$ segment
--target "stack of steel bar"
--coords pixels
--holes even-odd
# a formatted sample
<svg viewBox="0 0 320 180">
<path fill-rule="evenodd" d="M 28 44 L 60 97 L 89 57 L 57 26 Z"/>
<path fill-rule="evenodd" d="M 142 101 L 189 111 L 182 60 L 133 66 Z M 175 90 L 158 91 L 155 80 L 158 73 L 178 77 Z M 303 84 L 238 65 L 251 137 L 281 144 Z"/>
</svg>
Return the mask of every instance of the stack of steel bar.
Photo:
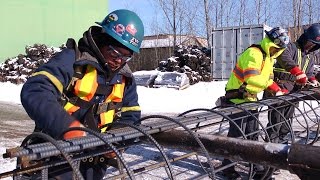
<svg viewBox="0 0 320 180">
<path fill-rule="evenodd" d="M 16 170 L 0 174 L 0 178 L 15 175 L 41 170 L 43 177 L 47 177 L 49 168 L 69 163 L 72 169 L 76 171 L 78 163 L 103 154 L 107 152 L 115 151 L 117 155 L 117 163 L 113 163 L 118 168 L 120 173 L 112 178 L 128 176 L 133 179 L 135 174 L 148 169 L 153 169 L 157 167 L 165 167 L 169 178 L 174 179 L 174 174 L 171 166 L 171 162 L 179 160 L 179 156 L 174 159 L 168 157 L 159 144 L 193 150 L 207 159 L 206 164 L 200 163 L 205 173 L 199 177 L 208 176 L 212 178 L 219 176 L 219 172 L 226 168 L 215 162 L 224 158 L 229 158 L 236 161 L 245 162 L 247 178 L 253 175 L 252 162 L 273 168 L 286 169 L 296 174 L 301 178 L 305 177 L 312 178 L 314 174 L 319 175 L 320 163 L 320 149 L 317 145 L 320 130 L 319 115 L 319 96 L 317 91 L 313 89 L 298 92 L 286 95 L 243 104 L 237 106 L 217 107 L 210 109 L 194 109 L 173 117 L 158 115 L 153 115 L 142 117 L 137 125 L 119 121 L 114 123 L 114 128 L 104 134 L 96 133 L 85 128 L 81 129 L 88 131 L 91 135 L 82 138 L 70 140 L 55 140 L 42 133 L 34 133 L 27 137 L 20 147 L 7 150 L 3 158 L 18 158 L 18 165 Z M 138 169 L 131 169 L 119 149 L 127 148 L 137 144 L 136 139 L 140 138 L 139 143 L 146 143 L 145 139 L 154 144 L 163 156 L 164 162 Z M 250 134 L 245 134 L 242 127 L 238 127 L 243 139 L 224 137 L 228 129 L 228 123 L 234 123 L 237 119 L 230 119 L 228 115 L 246 112 L 246 116 L 254 116 L 250 113 L 250 109 L 257 109 L 261 120 L 257 120 L 260 128 Z M 282 122 L 267 127 L 268 120 L 267 115 L 269 111 L 279 109 L 293 104 L 296 109 L 293 118 L 289 120 L 284 118 Z M 285 142 L 281 143 L 273 143 L 266 130 L 285 123 L 290 129 Z M 29 140 L 36 137 L 49 142 L 29 145 Z M 246 140 L 248 135 L 256 134 L 260 137 L 258 141 Z M 49 158 L 63 156 L 64 158 L 57 158 L 53 161 Z M 77 170 L 75 176 L 82 177 Z M 195 154 L 191 152 L 190 156 Z M 299 106 L 295 105 L 299 102 Z"/>
</svg>

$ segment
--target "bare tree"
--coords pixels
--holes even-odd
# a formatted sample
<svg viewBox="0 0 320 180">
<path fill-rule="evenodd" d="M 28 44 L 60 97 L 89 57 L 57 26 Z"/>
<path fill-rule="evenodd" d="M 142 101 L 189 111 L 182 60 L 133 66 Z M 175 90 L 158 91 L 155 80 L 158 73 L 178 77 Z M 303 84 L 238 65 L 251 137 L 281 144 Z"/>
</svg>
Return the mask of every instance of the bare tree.
<svg viewBox="0 0 320 180">
<path fill-rule="evenodd" d="M 257 19 L 257 24 L 260 24 L 261 19 L 263 15 L 262 13 L 261 15 L 262 12 L 261 8 L 262 10 L 262 4 L 263 6 L 262 0 L 255 0 L 256 11 Z"/>
<path fill-rule="evenodd" d="M 225 6 L 224 8 L 224 2 L 220 0 L 219 3 L 219 13 L 220 19 L 219 17 L 220 21 L 220 27 L 223 27 L 223 21 L 224 17 L 223 19 L 224 15 L 224 10 Z"/>
<path fill-rule="evenodd" d="M 302 25 L 319 22 L 320 16 L 320 6 L 318 6 L 320 0 L 238 0 L 155 0 L 160 6 L 160 10 L 164 12 L 164 16 L 169 26 L 170 32 L 176 37 L 174 40 L 174 45 L 178 44 L 177 34 L 185 34 L 204 35 L 208 41 L 208 46 L 210 46 L 210 37 L 212 28 L 221 27 L 239 26 L 257 24 L 262 24 L 262 23 L 273 26 L 295 27 L 293 34 L 293 39 L 300 35 Z M 204 11 L 199 11 L 199 4 L 203 4 Z M 169 29 L 164 29 L 162 30 L 166 31 Z M 166 27 L 165 25 L 160 28 Z"/>
<path fill-rule="evenodd" d="M 174 38 L 173 42 L 174 46 L 176 45 L 176 41 L 177 27 L 177 20 L 176 22 L 177 16 L 176 18 L 177 11 L 176 13 L 177 8 L 177 4 L 178 0 L 157 0 L 164 13 L 165 16 L 172 29 Z"/>
<path fill-rule="evenodd" d="M 313 15 L 313 0 L 305 0 L 306 9 L 306 13 L 308 24 L 312 24 L 313 22 L 313 18 L 314 20 Z"/>
<path fill-rule="evenodd" d="M 294 33 L 293 35 L 295 40 L 299 35 L 301 30 L 301 19 L 302 11 L 301 13 L 302 9 L 302 0 L 293 0 L 292 3 L 293 15 L 293 19 Z"/>
<path fill-rule="evenodd" d="M 270 1 L 266 0 L 264 2 L 264 17 L 263 15 L 264 19 L 263 23 L 266 24 L 267 24 L 268 19 L 272 16 L 271 15 L 269 6 L 269 2 Z"/>
<path fill-rule="evenodd" d="M 297 20 L 298 24 L 297 25 L 299 28 L 298 32 L 300 35 L 301 29 L 300 27 L 302 26 L 302 0 L 297 0 L 298 5 L 297 3 L 298 8 L 297 15 Z"/>
<path fill-rule="evenodd" d="M 245 5 L 246 7 L 245 2 L 247 0 L 240 0 L 240 8 L 239 13 L 240 11 L 239 18 L 239 26 L 244 25 L 244 20 L 245 16 L 244 18 L 245 10 Z"/>
<path fill-rule="evenodd" d="M 215 10 L 215 27 L 218 27 L 218 22 L 219 24 L 218 19 L 219 21 L 218 13 L 219 15 L 219 10 L 217 5 L 213 4 L 213 6 Z"/>
<path fill-rule="evenodd" d="M 232 17 L 231 15 L 233 14 L 231 13 L 235 11 L 235 3 L 231 2 L 231 4 L 229 0 L 227 0 L 225 1 L 226 5 L 226 18 L 225 22 L 226 20 L 226 25 L 227 27 L 230 26 L 230 20 Z"/>
<path fill-rule="evenodd" d="M 217 1 L 212 1 L 214 2 L 210 4 L 210 8 L 208 8 L 214 10 L 214 12 L 213 16 L 214 22 L 213 26 L 216 27 L 223 27 L 224 17 L 224 7 L 225 9 L 223 2 L 224 4 L 223 0 L 215 0 Z"/>
<path fill-rule="evenodd" d="M 319 24 L 320 20 L 320 5 L 319 7 L 320 1 L 319 0 L 315 0 L 315 3 L 313 4 L 318 4 L 318 6 L 314 6 L 314 12 L 313 10 L 314 14 L 314 18 L 315 16 L 314 22 L 318 22 Z"/>
<path fill-rule="evenodd" d="M 211 33 L 210 35 L 211 28 L 210 21 L 209 12 L 208 1 L 206 0 L 204 0 L 205 18 L 206 19 L 205 22 L 206 26 L 207 42 L 208 47 L 210 47 L 210 37 Z"/>
<path fill-rule="evenodd" d="M 160 26 L 158 22 L 158 17 L 157 15 L 158 11 L 155 11 L 155 14 L 154 21 L 152 21 L 150 25 L 151 29 L 151 30 L 155 36 L 156 34 L 157 36 L 157 40 L 158 40 L 158 36 L 161 32 Z M 155 45 L 154 51 L 155 55 L 154 53 L 155 58 L 153 59 L 156 59 L 159 63 L 160 58 L 159 56 L 158 41 L 156 41 L 155 42 L 154 47 Z"/>
</svg>

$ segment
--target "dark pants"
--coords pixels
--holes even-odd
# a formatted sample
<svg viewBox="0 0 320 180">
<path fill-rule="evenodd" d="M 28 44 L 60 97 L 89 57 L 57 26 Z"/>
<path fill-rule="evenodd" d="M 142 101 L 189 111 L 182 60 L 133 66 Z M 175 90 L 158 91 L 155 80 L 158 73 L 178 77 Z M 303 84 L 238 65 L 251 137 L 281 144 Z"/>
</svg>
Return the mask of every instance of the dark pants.
<svg viewBox="0 0 320 180">
<path fill-rule="evenodd" d="M 259 126 L 257 119 L 258 120 L 259 115 L 257 110 L 250 110 L 250 111 L 253 115 L 254 116 L 250 116 L 251 115 L 246 112 L 243 112 L 231 115 L 228 116 L 233 120 L 233 119 L 237 119 L 238 120 L 234 120 L 235 124 L 229 121 L 229 126 L 230 126 L 227 137 L 241 137 L 243 136 L 241 132 L 242 131 L 245 135 L 253 132 L 258 130 Z M 258 132 L 254 134 L 246 137 L 246 138 L 252 140 L 258 140 Z M 222 163 L 223 166 L 228 164 L 232 163 L 232 161 L 228 159 L 224 159 Z M 236 123 L 239 127 L 239 128 L 235 125 Z M 245 116 L 249 116 L 250 117 L 246 117 Z M 240 118 L 243 117 L 244 117 L 246 118 Z M 238 129 L 241 128 L 241 130 Z"/>
<path fill-rule="evenodd" d="M 233 119 L 237 119 L 239 120 L 234 120 L 235 124 L 229 121 L 229 126 L 230 126 L 227 137 L 239 137 L 243 136 L 241 132 L 242 131 L 245 135 L 253 132 L 257 130 L 259 126 L 257 121 L 258 119 L 258 111 L 256 110 L 250 110 L 249 112 L 255 115 L 251 117 L 247 112 L 243 112 L 235 114 L 229 116 L 233 121 Z M 256 134 L 254 134 L 249 136 L 246 138 L 252 140 L 256 140 L 258 139 L 258 135 Z M 249 117 L 241 118 L 242 117 L 247 116 L 249 115 Z M 236 126 L 237 124 L 239 127 L 239 128 Z M 238 129 L 241 128 L 241 131 Z"/>
<path fill-rule="evenodd" d="M 277 110 L 272 110 L 268 112 L 268 117 L 269 121 L 267 125 L 267 132 L 269 136 L 271 142 L 277 143 L 282 142 L 285 140 L 283 138 L 289 133 L 291 128 L 290 127 L 292 122 L 292 118 L 294 114 L 295 108 L 295 106 L 291 105 L 287 105 L 286 107 L 284 103 L 283 103 L 278 106 L 283 106 L 284 106 L 284 107 L 276 109 L 280 112 L 275 111 Z M 298 105 L 298 103 L 295 103 L 295 105 Z M 288 122 L 283 122 L 286 120 Z M 274 125 L 278 123 L 280 124 L 276 125 Z M 273 125 L 275 126 L 271 127 L 269 127 Z"/>
<path fill-rule="evenodd" d="M 294 105 L 290 105 L 289 103 L 284 102 L 280 100 L 281 103 L 273 105 L 277 110 L 272 110 L 269 106 L 268 119 L 267 130 L 266 130 L 269 136 L 270 140 L 270 142 L 279 143 L 284 141 L 283 138 L 289 133 L 291 128 L 290 128 L 295 109 L 295 106 L 299 105 L 297 104 L 299 103 L 294 103 Z M 289 82 L 287 83 L 278 83 L 278 84 L 281 88 L 285 88 L 293 92 L 300 91 L 298 90 L 302 88 Z M 274 95 L 267 91 L 265 91 L 263 95 L 263 99 L 264 98 L 274 97 Z M 283 122 L 286 120 L 288 122 Z M 279 125 L 275 124 L 279 123 Z"/>
</svg>

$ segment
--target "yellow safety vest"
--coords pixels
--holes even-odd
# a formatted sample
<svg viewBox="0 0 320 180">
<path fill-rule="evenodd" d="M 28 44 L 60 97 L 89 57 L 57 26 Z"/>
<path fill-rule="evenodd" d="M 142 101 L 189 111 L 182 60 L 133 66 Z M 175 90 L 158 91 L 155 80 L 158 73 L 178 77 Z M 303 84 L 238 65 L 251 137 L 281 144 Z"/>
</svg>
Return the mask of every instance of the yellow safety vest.
<svg viewBox="0 0 320 180">
<path fill-rule="evenodd" d="M 89 102 L 94 96 L 96 92 L 98 86 L 97 77 L 97 70 L 93 67 L 89 65 L 88 65 L 85 73 L 83 77 L 83 78 L 77 80 L 74 87 L 74 94 L 83 100 Z M 104 103 L 108 103 L 112 102 L 117 103 L 121 103 L 123 98 L 124 91 L 125 85 L 125 79 L 124 77 L 121 84 L 115 84 L 113 87 L 111 94 L 105 99 Z M 116 110 L 115 109 L 111 109 L 104 112 L 100 113 L 100 122 L 98 126 L 98 127 L 102 127 L 106 124 L 112 123 L 114 118 L 116 114 Z M 71 115 L 79 109 L 80 109 L 80 107 L 75 105 L 70 102 L 67 102 L 64 107 L 65 110 Z M 105 132 L 107 128 L 108 127 L 101 128 L 101 132 Z"/>
</svg>

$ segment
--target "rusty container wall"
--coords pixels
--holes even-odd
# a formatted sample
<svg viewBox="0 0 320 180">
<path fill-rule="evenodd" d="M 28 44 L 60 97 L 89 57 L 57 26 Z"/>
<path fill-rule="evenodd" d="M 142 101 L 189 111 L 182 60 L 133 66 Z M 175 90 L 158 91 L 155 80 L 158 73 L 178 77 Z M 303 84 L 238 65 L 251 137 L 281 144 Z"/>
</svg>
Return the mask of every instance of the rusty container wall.
<svg viewBox="0 0 320 180">
<path fill-rule="evenodd" d="M 231 73 L 240 54 L 248 47 L 252 44 L 257 43 L 263 39 L 265 35 L 264 30 L 268 30 L 271 28 L 266 25 L 256 25 L 254 26 L 245 26 L 233 27 L 217 28 L 212 30 L 211 63 L 211 71 L 212 75 L 215 80 L 227 80 Z"/>
</svg>

